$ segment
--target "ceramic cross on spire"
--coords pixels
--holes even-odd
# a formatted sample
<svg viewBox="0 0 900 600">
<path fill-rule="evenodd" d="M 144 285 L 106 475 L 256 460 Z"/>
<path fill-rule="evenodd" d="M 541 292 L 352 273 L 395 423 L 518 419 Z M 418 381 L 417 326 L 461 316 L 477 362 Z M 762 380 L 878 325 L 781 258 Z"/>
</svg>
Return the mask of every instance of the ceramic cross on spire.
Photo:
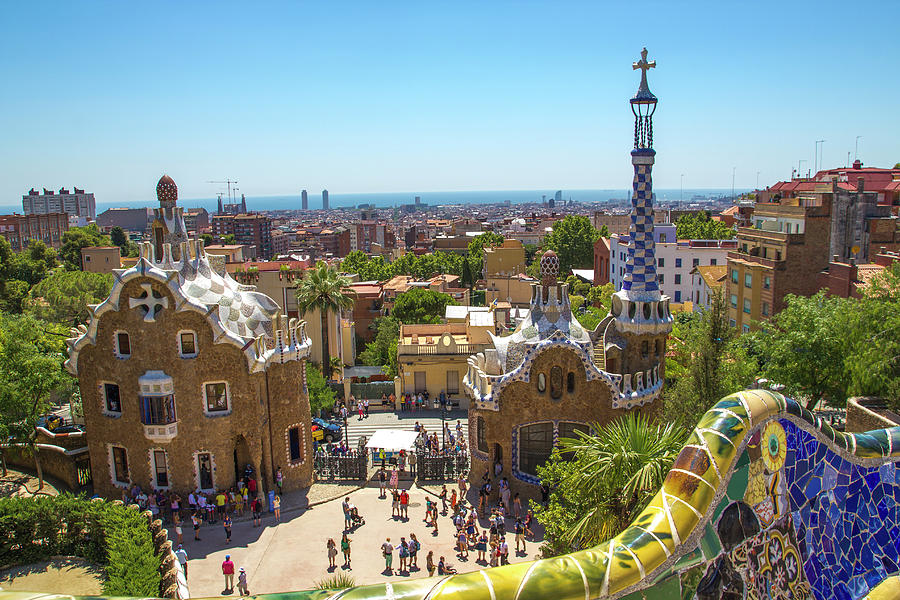
<svg viewBox="0 0 900 600">
<path fill-rule="evenodd" d="M 656 61 L 647 61 L 648 52 L 645 46 L 641 52 L 641 60 L 633 63 L 633 70 L 642 69 L 642 77 L 640 85 L 640 88 L 648 89 L 647 78 L 646 79 L 647 71 L 651 68 L 656 68 Z"/>
</svg>

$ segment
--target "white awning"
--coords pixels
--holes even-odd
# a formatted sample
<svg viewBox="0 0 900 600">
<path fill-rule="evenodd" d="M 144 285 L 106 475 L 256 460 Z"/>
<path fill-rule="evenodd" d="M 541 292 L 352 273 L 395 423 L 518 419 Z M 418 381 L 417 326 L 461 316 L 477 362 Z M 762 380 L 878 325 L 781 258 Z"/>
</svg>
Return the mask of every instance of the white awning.
<svg viewBox="0 0 900 600">
<path fill-rule="evenodd" d="M 366 444 L 366 448 L 371 449 L 384 449 L 387 451 L 394 451 L 405 450 L 408 452 L 415 450 L 415 441 L 418 435 L 416 431 L 392 430 L 377 430 Z"/>
</svg>

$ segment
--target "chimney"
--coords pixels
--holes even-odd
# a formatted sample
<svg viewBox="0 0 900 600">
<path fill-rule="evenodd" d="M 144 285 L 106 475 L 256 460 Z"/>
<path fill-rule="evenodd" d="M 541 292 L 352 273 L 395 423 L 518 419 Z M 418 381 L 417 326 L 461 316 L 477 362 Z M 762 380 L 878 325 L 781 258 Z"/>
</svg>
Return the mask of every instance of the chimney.
<svg viewBox="0 0 900 600">
<path fill-rule="evenodd" d="M 864 178 L 862 177 L 858 177 L 857 180 L 857 192 L 862 193 L 864 190 Z"/>
<path fill-rule="evenodd" d="M 862 162 L 858 159 L 854 161 L 853 165 L 853 169 L 858 170 L 862 168 Z"/>
</svg>

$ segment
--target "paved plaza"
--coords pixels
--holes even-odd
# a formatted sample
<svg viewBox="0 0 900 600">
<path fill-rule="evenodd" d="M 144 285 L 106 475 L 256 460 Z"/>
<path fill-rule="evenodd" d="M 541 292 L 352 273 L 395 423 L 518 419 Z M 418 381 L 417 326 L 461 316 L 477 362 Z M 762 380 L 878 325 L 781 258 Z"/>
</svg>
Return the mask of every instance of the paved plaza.
<svg viewBox="0 0 900 600">
<path fill-rule="evenodd" d="M 429 433 L 438 433 L 439 439 L 442 428 L 441 412 L 437 410 L 421 410 L 400 412 L 386 411 L 370 411 L 369 417 L 360 420 L 356 411 L 352 411 L 348 417 L 348 428 L 347 435 L 351 449 L 357 447 L 360 436 L 365 436 L 369 440 L 377 429 L 392 429 L 413 430 L 417 421 L 426 428 Z M 449 425 L 452 433 L 456 435 L 455 425 L 458 420 L 462 428 L 463 438 L 468 440 L 468 419 L 466 410 L 445 411 L 443 421 Z"/>
<path fill-rule="evenodd" d="M 222 523 L 202 525 L 200 533 L 201 541 L 194 541 L 189 521 L 184 528 L 184 546 L 189 556 L 188 581 L 192 598 L 222 595 L 225 587 L 220 564 L 229 553 L 237 568 L 243 567 L 248 571 L 251 593 L 256 594 L 312 589 L 319 580 L 329 575 L 326 542 L 331 537 L 339 544 L 344 523 L 340 498 L 308 509 L 291 511 L 276 525 L 270 512 L 263 518 L 263 527 L 255 528 L 249 520 L 240 520 L 234 524 L 231 543 L 226 545 Z M 461 572 L 477 570 L 487 565 L 475 563 L 476 553 L 471 551 L 468 561 L 462 560 L 455 554 L 455 530 L 448 513 L 439 517 L 439 535 L 434 536 L 423 520 L 426 496 L 436 497 L 417 487 L 410 488 L 409 519 L 392 519 L 390 499 L 379 499 L 378 487 L 368 487 L 349 494 L 367 523 L 350 531 L 352 575 L 358 585 L 429 576 L 425 567 L 428 550 L 434 551 L 435 564 L 442 556 Z M 422 546 L 418 559 L 420 570 L 398 575 L 399 559 L 396 547 L 403 535 L 409 540 L 409 533 L 415 533 Z M 527 542 L 527 554 L 515 555 L 514 534 L 507 533 L 506 538 L 510 548 L 510 563 L 538 558 L 542 531 L 539 526 L 535 528 L 536 540 Z M 395 547 L 393 562 L 394 575 L 387 575 L 380 547 L 388 536 Z M 342 571 L 343 555 L 337 557 L 337 573 Z M 515 520 L 507 519 L 506 528 L 509 533 Z M 174 531 L 169 529 L 171 539 L 175 540 Z M 486 520 L 480 520 L 480 528 L 487 524 Z"/>
</svg>

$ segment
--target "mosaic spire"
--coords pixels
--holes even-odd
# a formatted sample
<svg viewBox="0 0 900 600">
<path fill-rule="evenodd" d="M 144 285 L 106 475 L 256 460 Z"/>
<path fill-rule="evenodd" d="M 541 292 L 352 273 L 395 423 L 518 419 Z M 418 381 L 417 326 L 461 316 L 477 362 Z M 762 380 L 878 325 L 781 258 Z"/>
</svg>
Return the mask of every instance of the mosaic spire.
<svg viewBox="0 0 900 600">
<path fill-rule="evenodd" d="M 647 71 L 656 66 L 656 61 L 647 61 L 647 51 L 645 47 L 641 53 L 641 59 L 633 64 L 633 69 L 641 71 L 641 82 L 637 92 L 630 102 L 635 119 L 634 148 L 631 153 L 634 171 L 631 222 L 625 274 L 622 289 L 631 296 L 649 300 L 658 299 L 660 294 L 656 270 L 652 196 L 652 180 L 651 173 L 655 158 L 655 152 L 652 148 L 652 116 L 656 108 L 658 98 L 650 92 L 647 82 Z"/>
</svg>

